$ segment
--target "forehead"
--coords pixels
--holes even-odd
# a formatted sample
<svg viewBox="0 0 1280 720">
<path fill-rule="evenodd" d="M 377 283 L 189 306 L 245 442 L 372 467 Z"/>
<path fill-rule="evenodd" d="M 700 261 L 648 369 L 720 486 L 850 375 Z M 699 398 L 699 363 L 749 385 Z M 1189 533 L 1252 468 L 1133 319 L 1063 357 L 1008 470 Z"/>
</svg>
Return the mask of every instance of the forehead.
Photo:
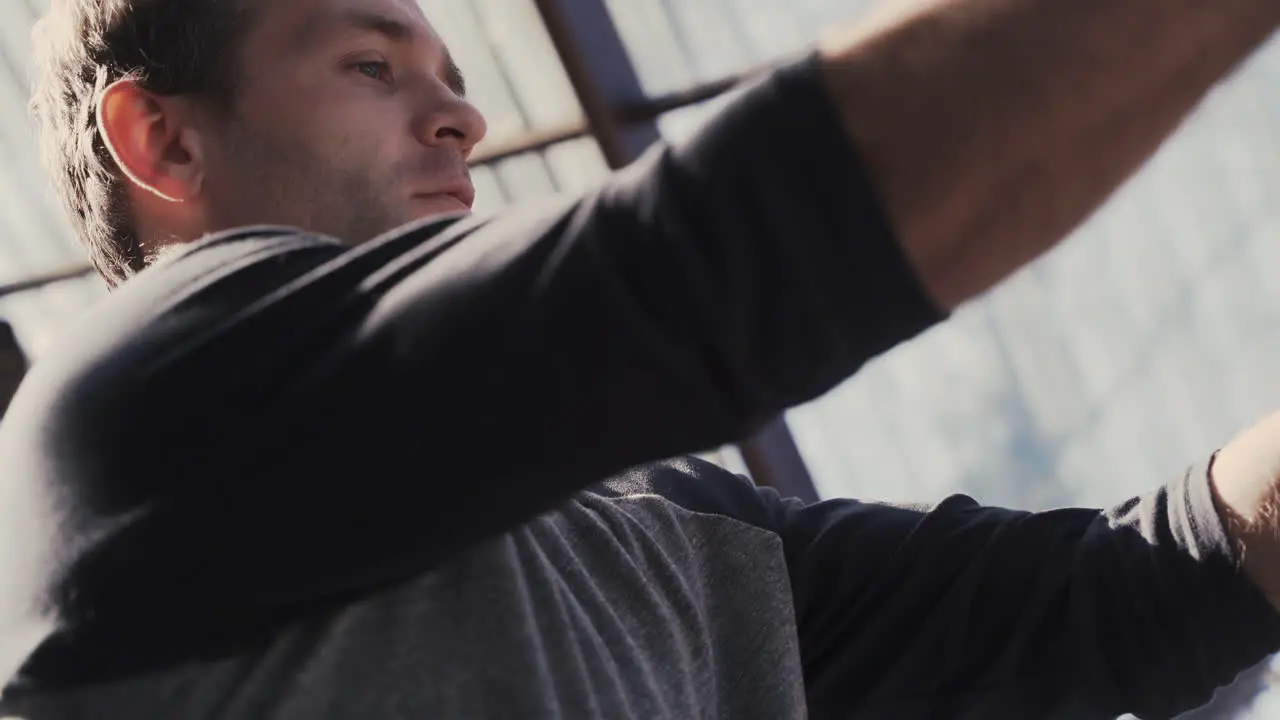
<svg viewBox="0 0 1280 720">
<path fill-rule="evenodd" d="M 371 32 L 402 40 L 439 45 L 443 44 L 416 0 L 273 0 L 260 4 L 256 23 L 259 36 L 265 47 L 278 51 L 303 50 L 348 34 L 363 32 Z"/>
</svg>

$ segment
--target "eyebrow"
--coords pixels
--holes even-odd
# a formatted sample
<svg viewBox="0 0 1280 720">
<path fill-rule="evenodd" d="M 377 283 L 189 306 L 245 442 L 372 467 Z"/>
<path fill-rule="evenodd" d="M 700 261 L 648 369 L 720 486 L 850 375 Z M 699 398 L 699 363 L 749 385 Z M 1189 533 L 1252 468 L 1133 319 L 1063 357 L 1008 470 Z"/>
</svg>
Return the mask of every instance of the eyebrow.
<svg viewBox="0 0 1280 720">
<path fill-rule="evenodd" d="M 412 27 L 397 19 L 363 9 L 350 8 L 326 19 L 316 18 L 310 22 L 302 23 L 297 29 L 297 36 L 305 43 L 313 42 L 318 30 L 323 26 L 352 28 L 379 35 L 395 43 L 402 44 L 414 44 L 416 33 Z M 466 97 L 466 82 L 463 74 L 447 47 L 444 50 L 444 80 L 451 90 L 460 97 Z"/>
</svg>

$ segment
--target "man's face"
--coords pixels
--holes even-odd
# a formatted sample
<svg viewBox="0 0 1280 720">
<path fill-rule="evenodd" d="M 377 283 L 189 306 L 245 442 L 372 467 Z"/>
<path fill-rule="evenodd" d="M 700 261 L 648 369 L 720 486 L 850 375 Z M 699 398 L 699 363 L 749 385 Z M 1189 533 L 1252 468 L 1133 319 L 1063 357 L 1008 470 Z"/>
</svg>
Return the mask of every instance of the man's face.
<svg viewBox="0 0 1280 720">
<path fill-rule="evenodd" d="M 414 0 L 277 0 L 255 4 L 253 25 L 246 36 L 240 59 L 238 91 L 230 118 L 217 122 L 204 150 L 205 166 L 202 192 L 211 231 L 250 224 L 286 224 L 333 236 L 350 243 L 360 243 L 394 227 L 428 216 L 469 210 L 475 197 L 465 160 L 485 132 L 485 121 L 476 109 L 463 99 L 462 79 L 446 48 Z"/>
</svg>

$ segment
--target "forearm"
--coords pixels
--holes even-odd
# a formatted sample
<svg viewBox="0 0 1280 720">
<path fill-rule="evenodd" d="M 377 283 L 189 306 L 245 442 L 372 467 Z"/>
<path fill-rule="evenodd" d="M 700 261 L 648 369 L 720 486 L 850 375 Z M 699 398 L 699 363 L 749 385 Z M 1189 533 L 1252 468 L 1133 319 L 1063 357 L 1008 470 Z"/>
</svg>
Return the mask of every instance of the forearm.
<svg viewBox="0 0 1280 720">
<path fill-rule="evenodd" d="M 826 42 L 824 49 L 827 82 L 847 131 L 860 150 L 906 252 L 929 292 L 948 309 L 982 292 L 1055 244 L 1091 213 L 1146 160 L 1214 84 L 1270 35 L 1280 17 L 1280 4 L 1270 0 L 1073 0 L 924 0 L 888 18 Z"/>
</svg>

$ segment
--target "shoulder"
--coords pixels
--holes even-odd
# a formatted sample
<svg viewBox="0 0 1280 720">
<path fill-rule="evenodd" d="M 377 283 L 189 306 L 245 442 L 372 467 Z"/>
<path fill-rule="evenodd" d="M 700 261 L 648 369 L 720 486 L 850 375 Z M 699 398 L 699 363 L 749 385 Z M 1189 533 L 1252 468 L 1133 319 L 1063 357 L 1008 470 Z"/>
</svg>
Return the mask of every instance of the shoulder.
<svg viewBox="0 0 1280 720">
<path fill-rule="evenodd" d="M 776 493 L 762 491 L 749 480 L 696 457 L 688 456 L 637 466 L 596 486 L 591 492 L 607 498 L 616 499 L 644 496 L 657 496 L 688 511 L 701 514 L 726 516 L 757 527 L 774 530 L 777 507 Z"/>
<path fill-rule="evenodd" d="M 280 226 L 247 227 L 216 234 L 170 253 L 112 293 L 38 359 L 15 398 L 1 430 L 0 462 L 44 458 L 45 473 L 76 485 L 112 478 L 116 484 L 147 469 L 171 475 L 180 468 L 165 465 L 178 447 L 185 462 L 212 462 L 221 449 L 219 442 L 276 387 L 314 359 L 318 341 L 347 335 L 377 296 L 370 283 L 403 258 L 417 258 L 422 248 L 475 227 L 452 216 L 415 222 L 354 248 L 330 238 Z"/>
<path fill-rule="evenodd" d="M 199 416 L 216 408 L 218 379 L 236 375 L 225 354 L 206 352 L 207 340 L 277 288 L 340 253 L 342 247 L 323 238 L 278 228 L 252 228 L 211 237 L 171 254 L 112 293 L 59 338 L 34 364 L 13 402 L 1 432 L 4 464 L 20 461 L 45 481 L 77 485 L 90 477 L 127 477 L 122 473 L 137 457 L 162 455 L 170 434 L 199 432 Z M 197 378 L 195 374 L 219 365 L 222 372 Z"/>
</svg>

